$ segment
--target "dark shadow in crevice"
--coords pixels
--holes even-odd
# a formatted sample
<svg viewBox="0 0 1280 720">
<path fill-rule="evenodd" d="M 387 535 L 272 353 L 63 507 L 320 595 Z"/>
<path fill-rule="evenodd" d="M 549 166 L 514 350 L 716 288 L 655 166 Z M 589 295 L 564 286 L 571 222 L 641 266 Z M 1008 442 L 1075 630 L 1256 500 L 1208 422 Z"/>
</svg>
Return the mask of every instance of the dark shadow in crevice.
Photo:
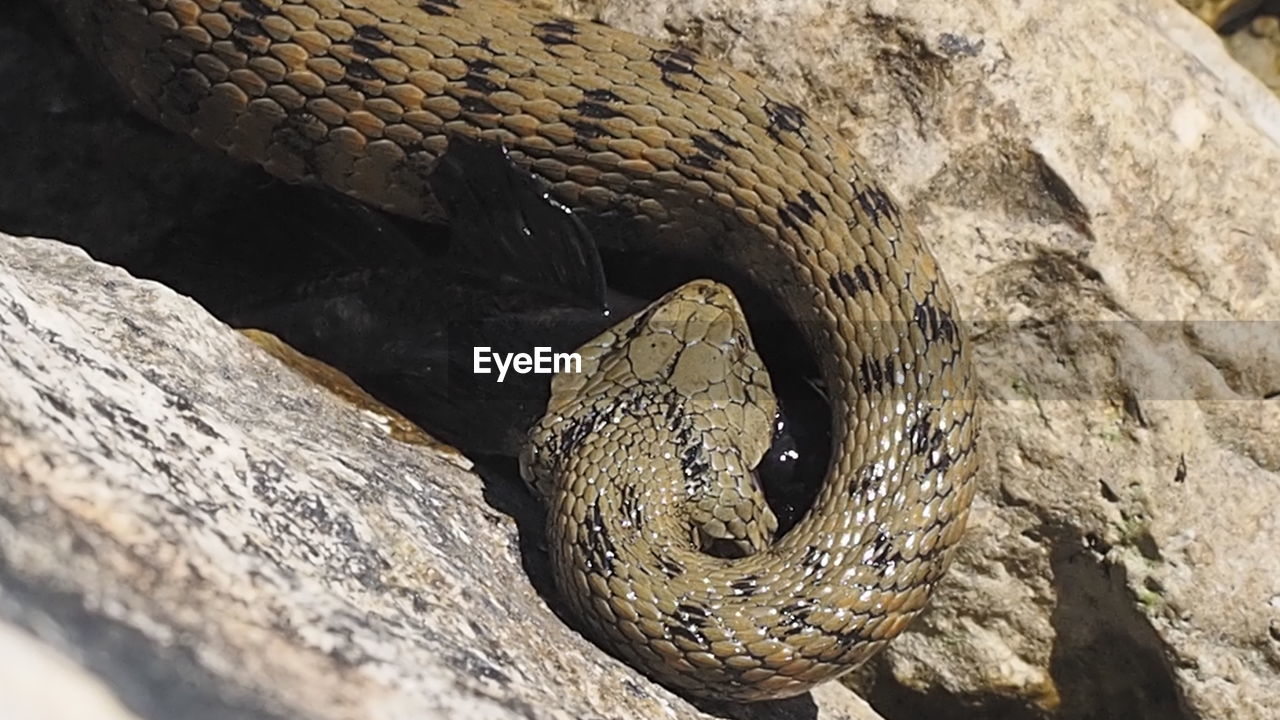
<svg viewBox="0 0 1280 720">
<path fill-rule="evenodd" d="M 1280 16 L 1280 0 L 1254 0 L 1230 4 L 1218 21 L 1217 32 L 1222 35 L 1230 35 L 1241 31 L 1255 19 L 1264 16 Z"/>
<path fill-rule="evenodd" d="M 1058 525 L 1044 525 L 1034 534 L 1049 547 L 1054 586 L 1058 602 L 1051 619 L 1056 632 L 1050 667 L 1061 697 L 1061 710 L 1058 716 L 1066 720 L 1191 720 L 1197 716 L 1190 709 L 1177 684 L 1170 652 L 1138 605 L 1123 566 L 1102 561 L 1107 549 L 1098 538 L 1082 538 L 1076 529 Z"/>
<path fill-rule="evenodd" d="M 740 704 L 695 700 L 689 700 L 695 707 L 703 713 L 728 720 L 818 720 L 818 708 L 811 695 L 806 693 L 792 698 L 747 704 Z"/>
</svg>

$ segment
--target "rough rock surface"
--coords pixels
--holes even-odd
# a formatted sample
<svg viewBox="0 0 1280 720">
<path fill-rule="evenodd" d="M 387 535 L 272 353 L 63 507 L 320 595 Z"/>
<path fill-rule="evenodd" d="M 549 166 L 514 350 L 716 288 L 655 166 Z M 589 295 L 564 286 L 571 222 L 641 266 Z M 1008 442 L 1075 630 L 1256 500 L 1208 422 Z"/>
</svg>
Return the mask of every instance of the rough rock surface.
<svg viewBox="0 0 1280 720">
<path fill-rule="evenodd" d="M 644 33 L 677 38 L 791 89 L 818 116 L 848 133 L 928 233 L 974 331 L 985 404 L 985 484 L 960 561 L 925 616 L 861 677 L 861 687 L 886 718 L 1280 718 L 1280 568 L 1272 551 L 1280 541 L 1280 331 L 1280 210 L 1274 199 L 1280 168 L 1280 104 L 1261 84 L 1231 61 L 1216 36 L 1172 0 L 1042 0 L 1029 2 L 866 0 L 660 0 L 642 4 L 610 0 L 556 5 Z M 12 176 L 0 188 L 0 227 L 90 243 L 109 219 L 145 235 L 166 224 L 94 202 L 92 219 L 66 210 L 82 182 L 162 214 L 195 184 L 176 167 L 120 179 L 115 144 L 158 157 L 172 152 L 160 137 L 114 116 L 88 122 L 75 89 L 18 73 L 20 95 L 0 98 L 0 112 L 22 111 L 39 120 L 23 147 L 0 144 Z M 480 587 L 499 587 L 504 610 L 547 622 L 486 632 L 536 631 L 537 651 L 503 646 L 522 659 L 504 667 L 531 708 L 586 702 L 611 664 L 547 614 L 519 572 L 514 548 L 494 540 Z M 315 644 L 249 676 L 318 673 L 305 711 L 337 712 L 327 697 L 347 689 L 329 663 L 351 662 L 327 643 L 371 625 L 325 618 L 294 629 Z M 405 658 L 437 657 L 421 678 L 458 678 L 463 694 L 483 695 L 487 681 L 409 639 L 359 666 L 360 680 L 394 671 Z M 288 580 L 342 599 L 376 596 L 319 557 L 306 556 Z M 194 635 L 189 617 L 174 635 L 202 649 L 200 669 L 255 659 L 223 649 L 232 639 Z M 429 508 L 417 493 L 388 480 L 351 501 Z M 111 137 L 92 152 L 39 141 L 49 126 Z M 365 550 L 446 558 L 450 547 L 408 539 Z M 45 559 L 70 567 L 80 544 L 51 527 Z M 55 582 L 42 576 L 6 607 L 31 608 Z M 133 617 L 130 605 L 88 603 L 93 619 Z M 135 235 L 105 233 L 112 246 L 97 256 L 126 255 Z M 237 172 L 188 153 L 205 172 L 233 178 Z M 422 644 L 454 642 L 455 626 L 442 625 Z M 316 396 L 282 375 L 282 397 Z M 467 517 L 501 518 L 474 496 Z M 121 551 L 80 570 L 139 560 Z M 669 702 L 649 685 L 613 685 L 646 688 L 637 703 Z M 494 598 L 472 590 L 456 602 L 483 606 Z M 343 437 L 342 410 L 330 409 L 332 438 Z M 216 696 L 258 698 L 259 689 L 236 687 Z M 440 518 L 404 511 L 416 523 L 450 522 Z M 83 637 L 70 636 L 61 646 L 74 656 Z M 165 628 L 144 615 L 132 627 Z M 359 439 L 388 454 L 390 442 Z M 406 468 L 426 461 L 407 451 Z M 244 553 L 220 557 L 236 568 Z M 174 587 L 156 582 L 146 596 Z M 81 604 L 99 594 L 68 595 Z"/>
<path fill-rule="evenodd" d="M 0 237 L 0 639 L 22 632 L 35 634 L 98 675 L 128 709 L 145 718 L 694 718 L 706 715 L 606 656 L 558 619 L 530 580 L 548 577 L 521 564 L 540 553 L 519 543 L 538 534 L 491 507 L 501 492 L 426 447 L 396 441 L 382 417 L 357 408 L 306 380 L 172 290 L 91 261 L 82 251 L 53 241 Z M 710 708 L 722 716 L 875 719 L 849 690 L 834 684 L 812 696 L 750 708 Z M 16 685 L 26 674 L 2 673 L 0 696 L 58 705 L 69 698 Z M 0 653 L 0 664 L 60 663 L 20 646 Z M 95 692 L 95 684 L 76 681 L 75 692 Z"/>
</svg>

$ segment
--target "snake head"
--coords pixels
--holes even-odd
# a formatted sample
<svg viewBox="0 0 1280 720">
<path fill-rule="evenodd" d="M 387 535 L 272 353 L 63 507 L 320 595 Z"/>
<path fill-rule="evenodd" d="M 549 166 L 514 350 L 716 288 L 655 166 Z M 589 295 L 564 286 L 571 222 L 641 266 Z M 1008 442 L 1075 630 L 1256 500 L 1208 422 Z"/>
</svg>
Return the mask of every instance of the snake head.
<svg viewBox="0 0 1280 720">
<path fill-rule="evenodd" d="M 700 449 L 721 458 L 732 456 L 739 476 L 757 465 L 771 441 L 776 402 L 765 366 L 754 347 L 744 314 L 730 288 L 709 280 L 699 280 L 684 284 L 580 347 L 581 373 L 559 373 L 551 382 L 551 396 L 545 416 L 533 427 L 521 455 L 521 475 L 542 498 L 551 498 L 563 469 L 574 453 L 628 452 L 637 439 L 628 424 L 634 417 L 661 406 L 669 416 L 655 432 L 670 435 L 667 452 L 689 452 L 675 447 L 680 437 L 694 437 Z"/>
</svg>

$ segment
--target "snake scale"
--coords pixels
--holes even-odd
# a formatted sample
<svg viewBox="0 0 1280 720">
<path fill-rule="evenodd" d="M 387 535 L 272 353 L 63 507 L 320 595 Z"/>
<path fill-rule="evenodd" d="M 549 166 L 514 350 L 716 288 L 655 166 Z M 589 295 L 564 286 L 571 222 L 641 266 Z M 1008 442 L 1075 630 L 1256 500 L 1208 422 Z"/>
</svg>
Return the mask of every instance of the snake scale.
<svg viewBox="0 0 1280 720">
<path fill-rule="evenodd" d="M 316 181 L 394 213 L 423 219 L 436 213 L 425 179 L 453 136 L 503 144 L 517 163 L 548 181 L 557 199 L 576 209 L 630 220 L 632 250 L 717 259 L 769 293 L 801 330 L 819 362 L 832 414 L 832 460 L 815 504 L 790 532 L 774 542 L 775 522 L 749 472 L 769 446 L 775 406 L 770 384 L 735 298 L 724 285 L 700 279 L 686 285 L 582 347 L 583 373 L 557 375 L 546 416 L 530 433 L 521 468 L 549 508 L 548 536 L 557 583 L 572 611 L 599 641 L 652 677 L 692 695 L 741 701 L 786 697 L 854 668 L 896 636 L 919 611 L 944 571 L 964 526 L 975 485 L 977 420 L 969 354 L 949 291 L 916 228 L 843 141 L 774 91 L 693 51 L 499 0 L 45 0 L 59 11 L 82 47 L 110 71 L 144 115 L 290 181 Z M 716 541 L 728 541 L 736 552 L 706 552 Z"/>
</svg>

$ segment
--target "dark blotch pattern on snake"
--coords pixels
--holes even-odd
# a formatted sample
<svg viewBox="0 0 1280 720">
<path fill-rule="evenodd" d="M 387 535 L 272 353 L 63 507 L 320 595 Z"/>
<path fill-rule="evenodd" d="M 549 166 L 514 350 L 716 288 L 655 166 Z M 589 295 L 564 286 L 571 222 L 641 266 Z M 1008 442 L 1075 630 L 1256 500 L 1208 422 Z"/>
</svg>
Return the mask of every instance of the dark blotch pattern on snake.
<svg viewBox="0 0 1280 720">
<path fill-rule="evenodd" d="M 88 54 L 106 65 L 138 109 L 173 129 L 293 181 L 316 181 L 392 212 L 420 218 L 436 214 L 425 179 L 453 136 L 504 144 L 519 164 L 550 182 L 557 199 L 576 209 L 630 219 L 632 250 L 714 258 L 772 294 L 802 330 L 820 363 L 833 414 L 833 458 L 817 501 L 795 528 L 774 543 L 774 520 L 749 473 L 769 444 L 774 405 L 770 384 L 737 303 L 726 287 L 706 280 L 688 284 L 583 347 L 584 373 L 556 377 L 547 416 L 531 431 L 522 469 L 549 506 L 549 541 L 560 591 L 598 639 L 659 681 L 697 695 L 744 700 L 791 696 L 857 666 L 902 630 L 923 607 L 963 529 L 974 490 L 976 417 L 968 351 L 950 294 L 914 225 L 842 140 L 777 93 L 691 50 L 493 0 L 51 0 Z"/>
</svg>

